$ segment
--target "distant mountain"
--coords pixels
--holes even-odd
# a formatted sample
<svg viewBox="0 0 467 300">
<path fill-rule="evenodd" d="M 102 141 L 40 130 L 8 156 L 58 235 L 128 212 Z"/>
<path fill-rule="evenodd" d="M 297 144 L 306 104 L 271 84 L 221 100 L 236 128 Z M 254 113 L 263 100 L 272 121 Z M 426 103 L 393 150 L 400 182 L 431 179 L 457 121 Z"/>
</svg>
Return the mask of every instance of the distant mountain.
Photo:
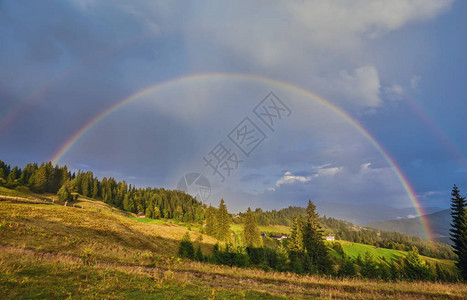
<svg viewBox="0 0 467 300">
<path fill-rule="evenodd" d="M 328 202 L 322 202 L 317 204 L 317 209 L 321 216 L 326 215 L 326 216 L 348 221 L 352 223 L 361 225 L 374 222 L 387 221 L 395 219 L 405 219 L 411 216 L 417 217 L 418 215 L 414 207 L 404 208 L 393 208 L 393 207 L 381 204 L 368 203 L 364 204 L 351 204 Z M 431 213 L 442 210 L 436 207 L 428 207 L 424 209 L 427 213 Z"/>
<path fill-rule="evenodd" d="M 395 231 L 421 237 L 424 237 L 424 230 L 420 222 L 420 216 L 415 218 L 391 220 L 382 222 L 373 222 L 365 224 L 365 226 L 387 231 Z M 434 239 L 439 242 L 450 244 L 449 233 L 451 218 L 449 209 L 448 209 L 429 214 L 424 216 L 424 220 L 429 223 Z"/>
</svg>

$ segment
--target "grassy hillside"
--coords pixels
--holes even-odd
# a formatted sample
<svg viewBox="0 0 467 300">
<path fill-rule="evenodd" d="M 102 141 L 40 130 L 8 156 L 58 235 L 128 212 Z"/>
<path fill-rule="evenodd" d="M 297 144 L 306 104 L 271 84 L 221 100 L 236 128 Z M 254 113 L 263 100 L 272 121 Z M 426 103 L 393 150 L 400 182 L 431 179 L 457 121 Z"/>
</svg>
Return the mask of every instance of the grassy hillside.
<svg viewBox="0 0 467 300">
<path fill-rule="evenodd" d="M 344 241 L 337 241 L 341 244 L 345 254 L 350 256 L 354 258 L 360 254 L 361 257 L 363 257 L 367 251 L 376 259 L 381 259 L 383 256 L 386 261 L 389 261 L 394 258 L 406 255 L 409 252 L 396 250 L 392 249 L 378 248 L 374 246 L 355 243 Z M 455 266 L 453 261 L 443 259 L 439 259 L 423 256 L 419 256 L 424 260 L 430 263 L 440 263 L 443 267 L 448 269 L 454 271 Z"/>
<path fill-rule="evenodd" d="M 189 227 L 193 228 L 190 233 L 196 247 L 199 243 L 204 253 L 210 253 L 217 240 L 201 234 L 189 224 L 185 227 L 161 220 L 140 219 L 131 214 L 119 211 L 101 202 L 80 198 L 76 204 L 84 208 L 65 207 L 61 205 L 17 203 L 0 200 L 0 295 L 7 299 L 18 298 L 60 298 L 71 297 L 98 298 L 131 298 L 135 299 L 160 298 L 174 298 L 179 299 L 192 297 L 217 299 L 234 298 L 263 298 L 272 299 L 313 297 L 318 298 L 328 297 L 361 298 L 387 297 L 396 298 L 434 298 L 447 297 L 461 299 L 467 292 L 467 286 L 462 284 L 414 283 L 405 282 L 396 284 L 366 280 L 335 279 L 313 276 L 300 276 L 288 273 L 266 272 L 254 269 L 241 269 L 182 260 L 175 257 L 180 239 Z M 345 251 L 355 251 L 355 245 L 343 243 Z"/>
</svg>

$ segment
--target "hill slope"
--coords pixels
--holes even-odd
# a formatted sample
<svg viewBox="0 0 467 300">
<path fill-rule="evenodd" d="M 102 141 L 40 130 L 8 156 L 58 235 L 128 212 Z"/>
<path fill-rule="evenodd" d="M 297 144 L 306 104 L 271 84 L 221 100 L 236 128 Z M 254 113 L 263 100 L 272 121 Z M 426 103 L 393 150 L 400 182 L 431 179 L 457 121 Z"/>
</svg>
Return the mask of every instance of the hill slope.
<svg viewBox="0 0 467 300">
<path fill-rule="evenodd" d="M 4 299 L 29 298 L 65 298 L 69 297 L 96 298 L 170 298 L 174 299 L 197 298 L 225 299 L 258 298 L 272 299 L 301 298 L 434 298 L 447 297 L 461 299 L 467 292 L 467 286 L 462 284 L 414 283 L 405 282 L 396 284 L 368 280 L 348 279 L 342 280 L 313 276 L 303 276 L 251 269 L 241 269 L 183 260 L 175 257 L 180 240 L 187 228 L 162 220 L 146 223 L 130 214 L 111 207 L 102 202 L 80 198 L 77 203 L 81 208 L 60 205 L 21 203 L 0 200 L 0 293 Z M 191 229 L 190 233 L 195 246 L 200 243 L 204 254 L 210 253 L 216 240 Z M 368 250 L 369 245 L 343 244 L 344 250 L 350 255 Z M 375 255 L 380 255 L 379 249 L 371 249 Z"/>
<path fill-rule="evenodd" d="M 415 218 L 392 220 L 381 222 L 374 222 L 366 224 L 366 226 L 382 230 L 389 231 L 395 231 L 421 237 L 425 236 L 423 225 L 422 227 L 420 217 Z M 433 232 L 434 238 L 438 241 L 446 243 L 450 243 L 449 235 L 450 221 L 451 221 L 450 210 L 447 209 L 437 212 L 423 216 L 423 219 L 430 224 Z"/>
</svg>

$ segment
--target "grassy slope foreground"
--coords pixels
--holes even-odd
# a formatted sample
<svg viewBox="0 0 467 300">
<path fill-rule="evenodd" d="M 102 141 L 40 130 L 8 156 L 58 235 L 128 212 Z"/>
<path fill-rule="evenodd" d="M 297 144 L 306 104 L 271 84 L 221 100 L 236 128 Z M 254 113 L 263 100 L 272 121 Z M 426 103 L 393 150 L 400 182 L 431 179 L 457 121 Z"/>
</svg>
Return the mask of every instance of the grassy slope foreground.
<svg viewBox="0 0 467 300">
<path fill-rule="evenodd" d="M 68 297 L 113 298 L 185 298 L 189 297 L 212 298 L 293 298 L 314 297 L 373 298 L 377 297 L 406 298 L 461 298 L 467 294 L 467 287 L 463 284 L 413 283 L 391 283 L 357 280 L 342 280 L 277 273 L 251 269 L 240 269 L 181 260 L 174 257 L 181 237 L 187 229 L 167 222 L 153 222 L 149 224 L 137 221 L 103 203 L 82 199 L 79 203 L 84 209 L 55 205 L 0 202 L 0 294 L 3 298 L 64 298 Z M 216 240 L 192 230 L 191 235 L 195 245 L 201 244 L 204 253 L 209 253 Z"/>
</svg>

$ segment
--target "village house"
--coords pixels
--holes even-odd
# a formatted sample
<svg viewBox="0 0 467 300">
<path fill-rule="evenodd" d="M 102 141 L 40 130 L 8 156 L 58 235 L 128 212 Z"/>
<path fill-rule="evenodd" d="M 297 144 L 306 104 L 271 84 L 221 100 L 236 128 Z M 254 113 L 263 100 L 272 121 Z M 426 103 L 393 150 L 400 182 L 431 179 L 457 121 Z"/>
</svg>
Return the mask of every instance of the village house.
<svg viewBox="0 0 467 300">
<path fill-rule="evenodd" d="M 330 234 L 326 236 L 326 240 L 329 241 L 334 241 L 335 239 L 335 235 L 334 234 Z"/>
<path fill-rule="evenodd" d="M 143 212 L 139 212 L 137 215 L 137 218 L 145 218 L 145 214 Z"/>
<path fill-rule="evenodd" d="M 288 235 L 287 234 L 281 234 L 283 235 L 278 235 L 271 237 L 276 240 L 288 239 Z"/>
</svg>

